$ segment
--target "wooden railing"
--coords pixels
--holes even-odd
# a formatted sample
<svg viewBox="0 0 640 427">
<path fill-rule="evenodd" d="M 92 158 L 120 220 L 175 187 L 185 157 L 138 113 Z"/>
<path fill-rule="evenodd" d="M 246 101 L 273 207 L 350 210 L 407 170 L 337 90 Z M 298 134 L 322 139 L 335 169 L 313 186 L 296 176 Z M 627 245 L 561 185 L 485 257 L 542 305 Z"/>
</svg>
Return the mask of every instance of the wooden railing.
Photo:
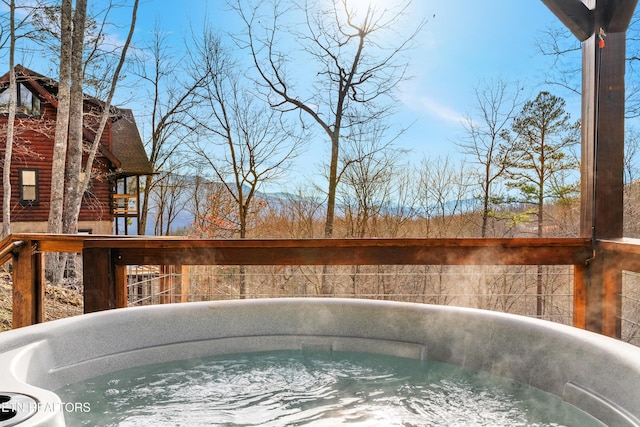
<svg viewBox="0 0 640 427">
<path fill-rule="evenodd" d="M 44 272 L 44 253 L 64 252 L 82 253 L 83 243 L 89 236 L 85 235 L 20 234 L 14 234 L 4 239 L 0 250 L 13 258 L 12 274 L 13 278 L 12 327 L 16 328 L 42 322 L 44 318 L 44 295 L 45 291 Z M 0 260 L 4 264 L 6 257 Z M 94 238 L 101 236 L 90 236 Z"/>
<path fill-rule="evenodd" d="M 49 252 L 74 252 L 83 254 L 84 310 L 90 312 L 127 306 L 126 266 L 140 264 L 171 266 L 198 265 L 570 265 L 574 267 L 573 322 L 575 326 L 592 330 L 612 336 L 620 336 L 620 295 L 622 270 L 640 271 L 640 241 L 628 239 L 599 241 L 593 244 L 591 240 L 583 238 L 437 239 L 279 239 L 197 240 L 183 238 L 73 235 L 18 234 L 4 240 L 2 249 L 14 257 L 13 327 L 20 327 L 43 321 L 43 254 Z"/>
</svg>

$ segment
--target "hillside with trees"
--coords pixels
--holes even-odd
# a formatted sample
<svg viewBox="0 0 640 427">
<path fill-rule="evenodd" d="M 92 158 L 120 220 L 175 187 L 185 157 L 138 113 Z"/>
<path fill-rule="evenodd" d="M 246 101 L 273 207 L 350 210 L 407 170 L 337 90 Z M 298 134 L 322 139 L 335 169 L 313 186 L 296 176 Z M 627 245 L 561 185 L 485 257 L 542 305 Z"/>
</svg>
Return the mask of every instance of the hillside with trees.
<svg viewBox="0 0 640 427">
<path fill-rule="evenodd" d="M 172 35 L 158 22 L 152 33 L 135 34 L 137 12 L 138 0 L 98 6 L 88 1 L 30 2 L 12 0 L 3 27 L 2 45 L 10 59 L 16 50 L 45 58 L 63 83 L 57 98 L 65 108 L 56 125 L 56 198 L 51 201 L 50 232 L 76 233 L 77 198 L 87 190 L 92 173 L 82 173 L 82 152 L 96 152 L 94 143 L 82 140 L 82 92 L 106 101 L 105 114 L 95 120 L 107 121 L 111 99 L 120 94 L 120 104 L 142 99 L 140 117 L 144 127 L 146 151 L 156 173 L 145 178 L 140 198 L 141 218 L 139 233 L 189 236 L 194 238 L 535 237 L 573 237 L 578 236 L 580 123 L 570 107 L 579 97 L 580 48 L 566 31 L 550 27 L 538 40 L 540 55 L 553 58 L 555 66 L 547 70 L 542 80 L 522 82 L 502 76 L 480 80 L 469 98 L 469 112 L 449 140 L 427 142 L 457 147 L 456 156 L 441 156 L 407 150 L 399 143 L 409 127 L 395 114 L 400 86 L 408 80 L 413 50 L 430 24 L 426 17 L 405 25 L 411 1 L 399 0 L 386 9 L 355 10 L 350 0 L 318 2 L 227 0 L 228 12 L 242 24 L 236 33 L 224 34 L 205 18 L 201 30 Z M 346 267 L 229 269 L 197 272 L 193 298 L 274 295 L 348 295 L 477 306 L 544 316 L 563 316 L 570 311 L 571 275 L 559 268 L 540 267 L 521 275 L 525 267 L 487 268 L 354 266 Z M 638 163 L 640 136 L 633 126 L 640 102 L 637 62 L 639 19 L 635 19 L 630 28 L 628 71 L 628 126 L 625 159 L 625 236 L 640 237 L 640 196 Z M 288 175 L 292 162 L 311 144 L 325 144 L 327 157 L 314 159 L 320 173 L 313 179 Z M 14 129 L 1 129 L 9 148 Z M 306 74 L 295 72 L 304 63 Z M 10 218 L 3 218 L 8 234 Z"/>
<path fill-rule="evenodd" d="M 560 23 L 538 35 L 539 55 L 553 58 L 557 66 L 547 70 L 541 81 L 520 82 L 503 76 L 480 80 L 469 98 L 469 112 L 448 141 L 424 141 L 456 147 L 456 155 L 442 156 L 407 150 L 400 142 L 410 124 L 404 124 L 395 111 L 401 84 L 411 79 L 412 54 L 430 24 L 431 16 L 407 21 L 412 1 L 399 0 L 384 8 L 357 9 L 350 1 L 312 2 L 228 0 L 226 13 L 239 21 L 236 33 L 223 34 L 212 20 L 204 18 L 200 30 L 177 36 L 166 31 L 159 20 L 151 33 L 135 35 L 137 15 L 152 13 L 133 0 L 100 8 L 90 2 L 65 0 L 59 5 L 55 2 L 11 2 L 10 13 L 3 22 L 5 51 L 36 52 L 49 60 L 46 66 L 57 70 L 63 84 L 58 95 L 62 106 L 69 100 L 70 112 L 59 116 L 58 141 L 72 141 L 70 146 L 60 143 L 50 218 L 52 232 L 74 232 L 76 201 L 93 178 L 79 169 L 77 153 L 96 149 L 90 140 L 79 146 L 77 126 L 83 117 L 77 106 L 78 94 L 87 93 L 110 104 L 111 98 L 120 93 L 119 105 L 140 97 L 146 101 L 136 115 L 144 128 L 147 153 L 156 173 L 142 182 L 140 233 L 217 236 L 206 224 L 218 224 L 224 237 L 281 236 L 275 225 L 259 226 L 262 217 L 304 214 L 309 209 L 305 234 L 316 237 L 417 236 L 430 237 L 538 235 L 575 235 L 570 215 L 579 186 L 579 119 L 570 109 L 579 93 L 579 47 Z M 291 165 L 310 143 L 326 145 L 326 157 L 315 159 L 319 172 L 312 179 L 288 174 Z M 625 162 L 627 185 L 637 180 L 638 135 L 630 121 Z M 629 57 L 629 118 L 636 117 L 635 65 L 637 56 Z M 290 193 L 271 203 L 262 196 L 280 186 Z M 194 222 L 186 231 L 184 222 L 174 224 L 181 211 Z M 304 63 L 308 76 L 293 72 L 296 63 Z M 123 43 L 109 44 L 119 27 Z M 547 205 L 560 206 L 563 213 L 545 212 Z M 637 51 L 636 38 L 629 37 L 629 52 Z M 318 217 L 324 217 L 323 233 L 316 232 Z M 634 21 L 629 32 L 636 34 L 639 25 Z M 68 147 L 70 164 L 63 164 Z"/>
</svg>

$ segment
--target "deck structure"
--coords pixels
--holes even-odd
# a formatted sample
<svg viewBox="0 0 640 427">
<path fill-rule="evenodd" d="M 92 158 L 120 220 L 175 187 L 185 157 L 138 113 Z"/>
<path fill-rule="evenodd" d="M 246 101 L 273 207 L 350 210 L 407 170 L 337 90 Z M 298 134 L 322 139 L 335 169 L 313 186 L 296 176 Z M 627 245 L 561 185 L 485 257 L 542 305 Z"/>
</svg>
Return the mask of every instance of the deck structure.
<svg viewBox="0 0 640 427">
<path fill-rule="evenodd" d="M 623 239 L 623 191 L 625 59 L 626 33 L 638 0 L 542 0 L 582 43 L 583 61 L 581 197 L 580 237 L 564 239 L 350 239 L 258 240 L 208 240 L 198 241 L 173 238 L 117 238 L 105 236 L 72 236 L 16 235 L 4 241 L 2 256 L 14 256 L 14 308 L 14 328 L 42 321 L 42 254 L 50 251 L 83 252 L 84 262 L 85 311 L 89 312 L 126 306 L 126 266 L 138 263 L 181 266 L 187 264 L 234 265 L 416 264 L 455 265 L 572 265 L 574 269 L 573 325 L 618 338 L 621 332 L 620 307 L 623 270 L 640 272 L 640 240 Z"/>
</svg>

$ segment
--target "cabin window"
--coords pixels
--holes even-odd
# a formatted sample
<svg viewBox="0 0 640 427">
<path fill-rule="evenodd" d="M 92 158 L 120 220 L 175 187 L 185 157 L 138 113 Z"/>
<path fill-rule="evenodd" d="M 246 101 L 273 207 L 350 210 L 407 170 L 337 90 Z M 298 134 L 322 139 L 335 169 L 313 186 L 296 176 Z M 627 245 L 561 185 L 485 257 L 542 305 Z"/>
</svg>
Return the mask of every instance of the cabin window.
<svg viewBox="0 0 640 427">
<path fill-rule="evenodd" d="M 38 172 L 38 169 L 19 169 L 19 176 L 20 203 L 24 205 L 34 205 L 39 204 Z"/>
<path fill-rule="evenodd" d="M 39 97 L 31 92 L 28 88 L 21 83 L 17 85 L 16 115 L 41 116 L 41 103 Z M 0 94 L 0 113 L 7 114 L 9 107 L 9 96 L 10 94 L 8 88 L 1 93 Z"/>
</svg>

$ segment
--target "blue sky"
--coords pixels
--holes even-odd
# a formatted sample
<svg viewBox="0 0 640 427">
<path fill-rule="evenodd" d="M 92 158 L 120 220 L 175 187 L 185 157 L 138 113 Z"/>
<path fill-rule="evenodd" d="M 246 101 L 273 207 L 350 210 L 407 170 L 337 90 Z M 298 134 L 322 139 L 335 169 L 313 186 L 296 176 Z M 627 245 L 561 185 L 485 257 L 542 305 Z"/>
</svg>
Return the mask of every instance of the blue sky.
<svg viewBox="0 0 640 427">
<path fill-rule="evenodd" d="M 417 119 L 414 129 L 416 135 L 428 135 L 416 148 L 422 148 L 425 152 L 443 155 L 456 150 L 449 142 L 463 132 L 460 123 L 462 118 L 472 112 L 475 105 L 474 88 L 484 81 L 500 78 L 510 81 L 517 80 L 526 85 L 533 95 L 543 88 L 539 86 L 550 59 L 542 57 L 537 50 L 536 41 L 546 27 L 556 22 L 556 18 L 540 1 L 534 0 L 455 0 L 431 2 L 435 18 L 431 19 L 425 30 L 425 40 L 417 56 L 418 62 L 414 68 L 416 77 L 410 84 L 404 100 L 409 110 Z"/>
<path fill-rule="evenodd" d="M 412 150 L 411 158 L 419 161 L 425 156 L 433 157 L 444 156 L 459 157 L 458 149 L 452 141 L 465 134 L 460 121 L 474 109 L 474 89 L 481 81 L 501 78 L 508 81 L 518 80 L 527 86 L 527 91 L 533 98 L 541 89 L 548 89 L 560 96 L 568 95 L 553 88 L 546 88 L 539 85 L 550 62 L 537 51 L 536 43 L 545 27 L 558 24 L 555 17 L 540 0 L 414 0 L 412 15 L 417 20 L 424 17 L 429 21 L 420 36 L 418 45 L 411 53 L 410 74 L 414 79 L 402 84 L 398 98 L 400 103 L 395 120 L 404 125 L 414 123 L 409 131 L 398 140 L 398 146 Z M 176 8 L 174 0 L 141 0 L 137 33 L 138 38 L 151 31 L 157 18 L 165 29 L 175 34 L 177 43 L 182 43 L 182 34 L 188 31 L 190 25 L 199 25 L 206 15 L 211 23 L 222 32 L 236 30 L 237 19 L 222 0 L 185 0 L 180 8 Z M 319 169 L 317 163 L 318 158 L 328 158 L 328 143 L 320 141 L 299 158 L 296 168 L 299 172 Z M 579 118 L 579 98 L 566 99 L 574 120 Z M 374 0 L 380 5 L 386 0 Z"/>
</svg>

